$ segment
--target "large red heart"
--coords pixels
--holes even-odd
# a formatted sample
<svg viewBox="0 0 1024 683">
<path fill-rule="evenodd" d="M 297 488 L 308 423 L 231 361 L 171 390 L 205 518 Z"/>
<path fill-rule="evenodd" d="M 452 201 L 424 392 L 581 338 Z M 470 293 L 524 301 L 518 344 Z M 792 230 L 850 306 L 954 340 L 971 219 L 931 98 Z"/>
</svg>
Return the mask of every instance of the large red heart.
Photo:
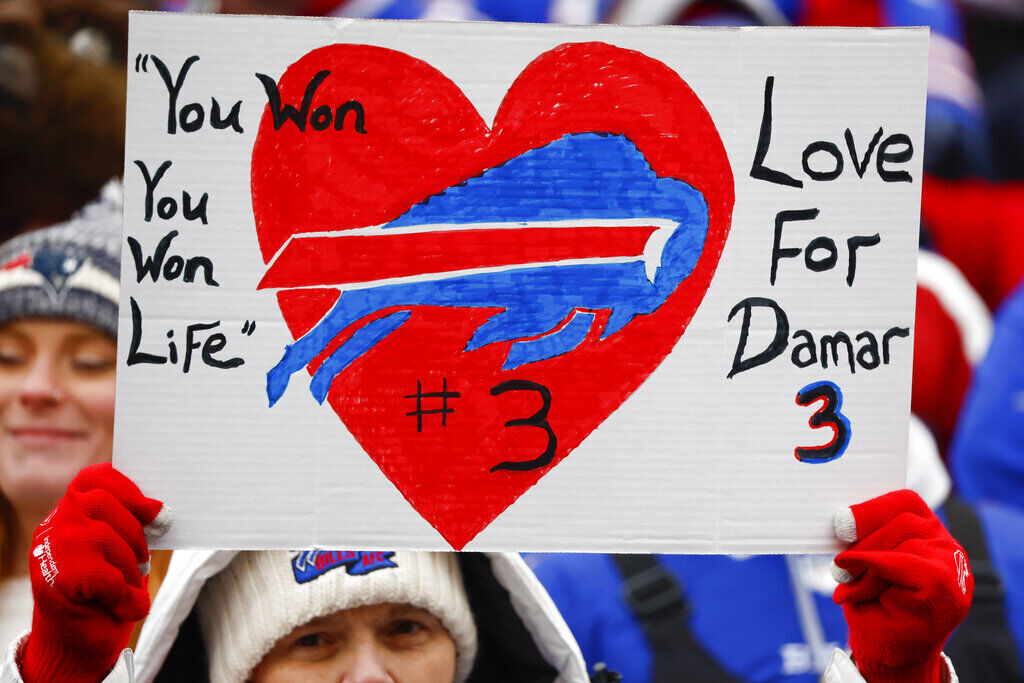
<svg viewBox="0 0 1024 683">
<path fill-rule="evenodd" d="M 398 51 L 367 45 L 341 44 L 315 49 L 289 67 L 278 83 L 282 102 L 298 106 L 310 82 L 323 70 L 329 71 L 311 99 L 310 116 L 320 116 L 303 130 L 289 121 L 275 129 L 270 105 L 264 113 L 252 155 L 251 190 L 258 237 L 264 259 L 268 264 L 293 234 L 348 230 L 390 222 L 422 200 L 568 134 L 595 132 L 627 136 L 658 176 L 683 180 L 704 195 L 710 215 L 705 247 L 693 271 L 655 312 L 637 316 L 618 332 L 601 341 L 599 324 L 573 352 L 510 370 L 501 369 L 511 343 L 493 343 L 466 353 L 466 343 L 496 309 L 432 306 L 414 306 L 410 320 L 347 367 L 331 384 L 327 400 L 358 442 L 417 511 L 459 550 L 572 450 L 640 386 L 678 342 L 710 284 L 729 230 L 733 200 L 733 178 L 724 147 L 708 112 L 686 83 L 664 64 L 637 52 L 599 43 L 573 43 L 546 52 L 529 64 L 507 91 L 490 130 L 456 84 L 428 64 Z M 339 297 L 338 288 L 290 288 L 277 293 L 282 314 L 296 340 L 313 327 Z M 542 406 L 543 394 L 532 390 L 491 391 L 506 380 L 528 380 L 551 390 L 546 426 L 506 426 L 508 421 L 533 416 Z M 326 124 L 328 113 L 353 100 L 363 106 L 365 133 L 358 132 L 352 110 L 339 130 Z M 551 463 L 535 470 L 492 470 L 497 463 L 535 460 L 553 439 L 557 445 Z M 416 414 L 416 394 L 444 391 L 459 396 L 421 398 L 422 410 L 448 408 L 453 412 Z M 311 373 L 354 331 L 348 328 L 308 368 Z"/>
</svg>

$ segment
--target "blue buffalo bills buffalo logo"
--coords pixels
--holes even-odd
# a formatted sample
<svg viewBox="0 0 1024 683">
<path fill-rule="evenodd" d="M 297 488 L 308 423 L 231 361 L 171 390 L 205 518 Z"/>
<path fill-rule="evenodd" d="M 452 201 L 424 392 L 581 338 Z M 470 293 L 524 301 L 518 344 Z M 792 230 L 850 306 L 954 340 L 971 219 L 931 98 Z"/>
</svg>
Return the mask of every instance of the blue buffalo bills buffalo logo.
<svg viewBox="0 0 1024 683">
<path fill-rule="evenodd" d="M 332 570 L 345 567 L 348 575 L 360 576 L 377 570 L 399 566 L 390 559 L 395 553 L 390 551 L 343 551 L 307 550 L 300 553 L 290 560 L 296 582 L 301 584 L 311 581 Z"/>
<path fill-rule="evenodd" d="M 624 135 L 574 133 L 523 154 L 414 205 L 400 217 L 384 225 L 335 233 L 295 236 L 270 267 L 261 287 L 301 287 L 311 258 L 329 259 L 331 248 L 342 256 L 322 266 L 321 276 L 342 290 L 340 297 L 315 326 L 289 346 L 266 380 L 271 406 L 282 396 L 292 375 L 319 357 L 342 331 L 355 324 L 355 331 L 325 359 L 312 377 L 311 392 L 322 403 L 335 377 L 410 319 L 413 307 L 432 306 L 502 309 L 480 325 L 465 346 L 465 353 L 496 342 L 512 342 L 502 369 L 509 370 L 573 352 L 598 323 L 597 311 L 608 312 L 599 338 L 610 338 L 636 316 L 654 313 L 693 270 L 704 247 L 710 219 L 704 195 L 682 180 L 657 176 L 636 146 Z M 372 276 L 359 270 L 359 263 L 374 260 Z M 401 255 L 412 252 L 411 262 Z"/>
</svg>

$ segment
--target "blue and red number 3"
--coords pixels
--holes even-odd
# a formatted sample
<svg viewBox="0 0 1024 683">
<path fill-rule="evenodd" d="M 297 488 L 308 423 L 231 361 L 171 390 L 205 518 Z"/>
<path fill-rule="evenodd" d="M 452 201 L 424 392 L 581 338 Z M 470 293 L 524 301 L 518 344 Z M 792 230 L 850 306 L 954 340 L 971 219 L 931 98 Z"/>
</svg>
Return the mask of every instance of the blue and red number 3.
<svg viewBox="0 0 1024 683">
<path fill-rule="evenodd" d="M 819 400 L 823 404 L 809 419 L 809 425 L 814 429 L 829 426 L 833 431 L 833 437 L 827 444 L 810 447 L 797 447 L 794 452 L 797 459 L 802 462 L 815 463 L 827 462 L 841 457 L 849 444 L 851 437 L 851 427 L 848 418 L 841 413 L 843 397 L 841 389 L 831 381 L 818 381 L 801 388 L 796 396 L 796 404 L 803 406 L 809 406 Z"/>
</svg>

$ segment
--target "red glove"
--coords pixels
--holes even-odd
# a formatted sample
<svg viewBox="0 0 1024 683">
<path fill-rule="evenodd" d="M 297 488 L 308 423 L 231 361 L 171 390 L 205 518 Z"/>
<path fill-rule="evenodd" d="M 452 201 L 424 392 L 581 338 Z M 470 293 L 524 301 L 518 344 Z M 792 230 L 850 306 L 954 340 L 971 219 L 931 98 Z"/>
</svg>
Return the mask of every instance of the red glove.
<svg viewBox="0 0 1024 683">
<path fill-rule="evenodd" d="M 946 667 L 941 655 L 942 646 L 969 610 L 974 583 L 965 553 L 922 499 L 910 489 L 892 492 L 844 510 L 835 516 L 834 523 L 837 538 L 853 544 L 834 559 L 833 575 L 840 583 L 833 595 L 834 601 L 842 606 L 849 629 L 852 654 L 859 671 L 869 683 L 896 681 L 928 683 L 946 680 Z"/>
<path fill-rule="evenodd" d="M 34 605 L 32 630 L 18 666 L 26 683 L 57 681 L 93 682 L 102 680 L 115 665 L 120 654 L 127 645 L 134 623 L 147 615 L 150 604 L 148 590 L 149 552 L 145 536 L 158 537 L 170 527 L 171 513 L 161 502 L 145 497 L 131 481 L 108 464 L 89 466 L 78 473 L 54 511 L 40 524 L 33 537 L 30 568 Z"/>
</svg>

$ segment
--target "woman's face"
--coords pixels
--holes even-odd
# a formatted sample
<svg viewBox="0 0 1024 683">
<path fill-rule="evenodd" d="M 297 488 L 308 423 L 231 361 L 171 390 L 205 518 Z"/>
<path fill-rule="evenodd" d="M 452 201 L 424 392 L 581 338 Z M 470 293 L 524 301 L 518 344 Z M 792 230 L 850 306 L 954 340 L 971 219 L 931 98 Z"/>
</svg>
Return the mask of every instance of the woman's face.
<svg viewBox="0 0 1024 683">
<path fill-rule="evenodd" d="M 22 319 L 0 326 L 0 489 L 17 510 L 33 514 L 45 513 L 55 505 L 76 473 L 83 467 L 111 460 L 114 414 L 116 347 L 114 342 L 92 327 L 72 322 L 36 319 Z"/>
<path fill-rule="evenodd" d="M 449 683 L 454 679 L 456 660 L 455 643 L 440 620 L 429 612 L 406 604 L 386 603 L 341 611 L 312 621 L 297 628 L 277 642 L 256 668 L 250 680 L 254 683 Z"/>
</svg>

